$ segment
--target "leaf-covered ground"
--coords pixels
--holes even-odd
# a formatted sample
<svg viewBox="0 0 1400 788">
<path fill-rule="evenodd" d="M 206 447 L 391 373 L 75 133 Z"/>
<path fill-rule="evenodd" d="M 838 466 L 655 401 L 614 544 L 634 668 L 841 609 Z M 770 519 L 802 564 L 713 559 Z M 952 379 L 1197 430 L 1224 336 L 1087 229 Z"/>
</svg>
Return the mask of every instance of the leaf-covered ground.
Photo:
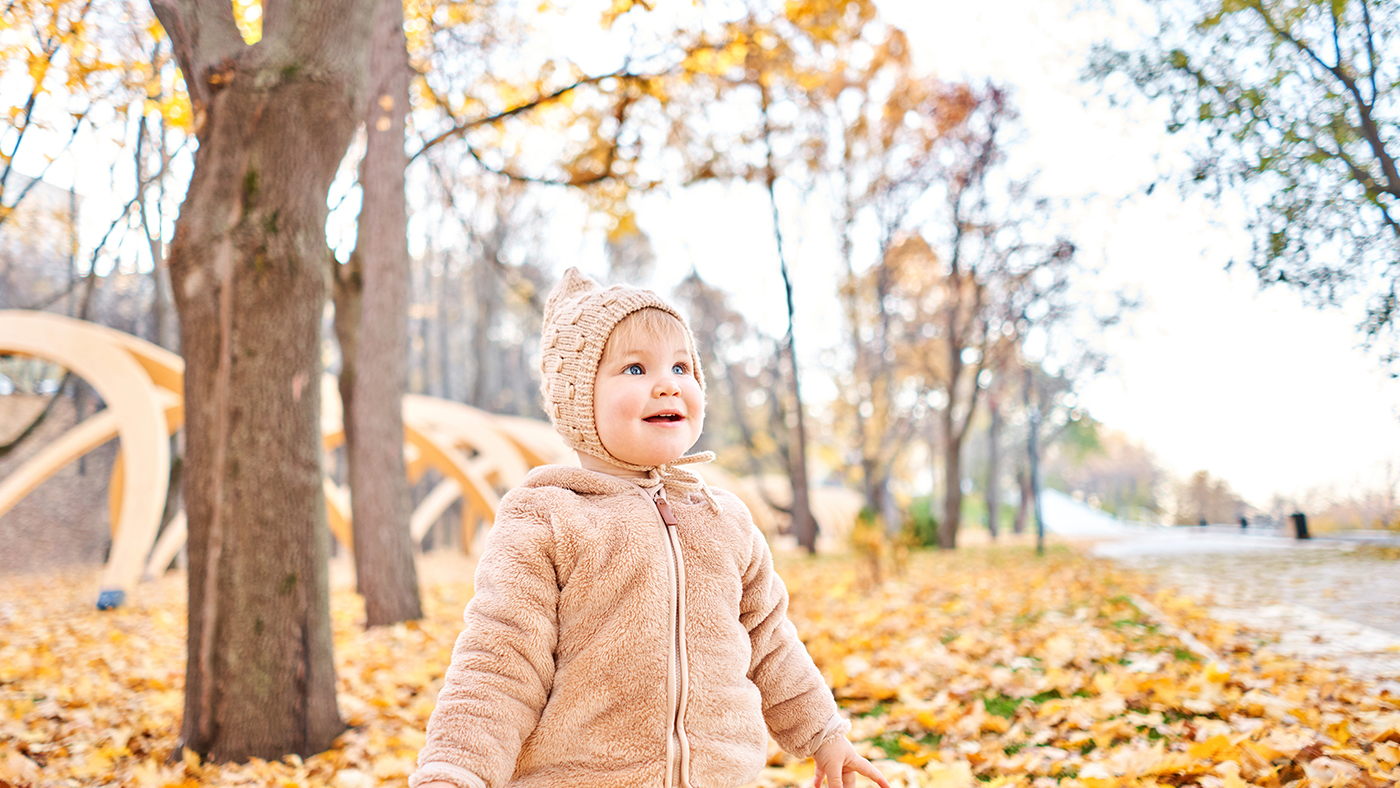
<svg viewBox="0 0 1400 788">
<path fill-rule="evenodd" d="M 856 564 L 836 558 L 780 558 L 793 598 L 791 615 L 854 723 L 853 737 L 896 786 L 980 786 L 1379 786 L 1400 782 L 1400 700 L 1329 669 L 1273 655 L 1261 635 L 1210 619 L 1192 601 L 1166 592 L 1150 595 L 1145 578 L 1058 548 L 1040 560 L 1024 547 L 914 555 L 901 577 L 870 589 Z M 191 756 L 172 758 L 181 714 L 184 655 L 183 584 L 178 575 L 141 587 L 127 606 L 109 614 L 94 611 L 95 571 L 0 580 L 0 785 L 28 786 L 402 786 L 414 760 L 471 584 L 462 561 L 438 558 L 427 576 L 424 622 L 372 632 L 360 631 L 362 609 L 350 588 L 341 583 L 332 596 L 341 710 L 351 727 L 328 753 L 273 763 L 206 765 Z M 775 749 L 759 786 L 811 785 L 811 764 L 790 762 Z M 1206 651 L 1221 655 L 1222 664 L 1207 664 Z"/>
</svg>

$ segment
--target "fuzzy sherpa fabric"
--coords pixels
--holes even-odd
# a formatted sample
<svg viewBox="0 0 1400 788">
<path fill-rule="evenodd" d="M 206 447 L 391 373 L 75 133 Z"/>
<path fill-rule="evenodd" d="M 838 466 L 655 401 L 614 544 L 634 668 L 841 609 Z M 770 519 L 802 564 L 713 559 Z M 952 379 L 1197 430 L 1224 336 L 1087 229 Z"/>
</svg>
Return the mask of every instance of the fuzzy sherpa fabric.
<svg viewBox="0 0 1400 788">
<path fill-rule="evenodd" d="M 619 461 L 604 448 L 597 432 L 594 411 L 594 383 L 605 345 L 613 330 L 628 315 L 646 308 L 658 309 L 673 315 L 684 329 L 691 357 L 691 369 L 703 393 L 705 382 L 693 337 L 685 320 L 675 309 L 650 290 L 621 285 L 603 288 L 574 268 L 569 268 L 549 296 L 544 307 L 541 331 L 541 389 L 544 407 L 556 429 L 570 447 L 620 466 L 636 470 L 649 470 Z"/>
<path fill-rule="evenodd" d="M 828 737 L 847 731 L 830 692 L 786 616 L 787 595 L 764 539 L 738 498 L 719 490 L 719 513 L 698 493 L 668 501 L 677 524 L 667 529 L 649 492 L 622 478 L 566 466 L 544 466 L 531 472 L 522 486 L 505 495 L 477 571 L 475 588 L 410 786 L 440 778 L 463 788 L 569 788 L 589 786 L 664 788 L 678 772 L 683 787 L 734 788 L 752 780 L 765 763 L 768 734 L 793 755 L 808 757 Z"/>
</svg>

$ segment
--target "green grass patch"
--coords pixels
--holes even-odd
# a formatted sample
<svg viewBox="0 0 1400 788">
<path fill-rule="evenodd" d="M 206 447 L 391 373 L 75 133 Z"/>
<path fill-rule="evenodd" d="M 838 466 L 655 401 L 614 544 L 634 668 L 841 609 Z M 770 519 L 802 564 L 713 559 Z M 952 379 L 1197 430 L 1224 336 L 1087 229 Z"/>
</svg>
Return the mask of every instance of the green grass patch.
<svg viewBox="0 0 1400 788">
<path fill-rule="evenodd" d="M 897 732 L 886 732 L 877 736 L 869 741 L 883 752 L 888 759 L 895 759 L 904 755 L 906 751 L 900 741 L 901 734 Z"/>
<path fill-rule="evenodd" d="M 1009 719 L 1014 717 L 1023 700 L 1019 698 L 1012 698 L 1000 695 L 990 695 L 983 698 L 987 713 Z"/>
<path fill-rule="evenodd" d="M 852 718 L 862 718 L 876 716 L 881 716 L 889 712 L 890 705 L 886 702 L 882 701 L 876 703 L 871 707 L 863 711 L 852 712 Z"/>
</svg>

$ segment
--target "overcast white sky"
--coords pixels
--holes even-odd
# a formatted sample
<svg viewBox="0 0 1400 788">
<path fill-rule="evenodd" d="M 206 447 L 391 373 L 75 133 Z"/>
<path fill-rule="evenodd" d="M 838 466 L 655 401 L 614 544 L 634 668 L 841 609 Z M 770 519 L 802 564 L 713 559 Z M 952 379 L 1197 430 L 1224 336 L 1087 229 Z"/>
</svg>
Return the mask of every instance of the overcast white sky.
<svg viewBox="0 0 1400 788">
<path fill-rule="evenodd" d="M 1090 43 L 1106 35 L 1131 35 L 1131 4 L 1119 4 L 1117 15 L 1072 13 L 1073 0 L 986 0 L 974 4 L 942 0 L 878 0 L 884 17 L 908 31 L 920 65 L 946 78 L 991 79 L 1013 87 L 1027 133 L 1011 154 L 1011 168 L 1040 172 L 1039 190 L 1073 205 L 1075 239 L 1088 259 L 1101 267 L 1104 289 L 1127 288 L 1143 296 L 1143 308 L 1107 340 L 1115 359 L 1111 368 L 1080 400 L 1097 419 L 1143 442 L 1169 471 L 1183 477 L 1202 469 L 1226 480 L 1252 503 L 1265 507 L 1275 494 L 1294 500 L 1314 491 L 1347 496 L 1383 485 L 1389 462 L 1400 468 L 1400 389 L 1359 346 L 1356 311 L 1312 309 L 1298 293 L 1274 287 L 1261 293 L 1251 272 L 1225 272 L 1225 263 L 1248 252 L 1239 206 L 1221 206 L 1180 194 L 1166 179 L 1148 196 L 1144 188 L 1167 169 L 1181 141 L 1164 134 L 1160 118 L 1147 109 L 1133 113 L 1111 107 L 1077 79 Z M 754 319 L 773 333 L 782 332 L 781 287 L 775 265 L 757 265 L 737 250 L 768 246 L 767 204 L 756 190 L 737 192 L 711 186 L 647 203 L 641 217 L 656 245 L 662 265 L 658 285 L 684 274 L 693 263 L 706 278 L 726 286 Z M 822 216 L 805 216 L 795 257 L 800 335 L 814 393 L 822 394 L 820 350 L 842 342 L 834 287 L 838 267 Z"/>
<path fill-rule="evenodd" d="M 1054 195 L 1101 194 L 1088 203 L 1077 239 L 1088 255 L 1105 263 L 1105 284 L 1140 286 L 1146 306 L 1111 343 L 1117 365 L 1082 398 L 1095 417 L 1144 441 L 1169 468 L 1182 475 L 1204 468 L 1224 478 L 1255 504 L 1264 505 L 1274 493 L 1290 497 L 1321 486 L 1343 494 L 1384 483 L 1387 461 L 1400 466 L 1400 390 L 1358 346 L 1357 313 L 1310 308 L 1297 293 L 1273 287 L 1261 293 L 1251 272 L 1223 270 L 1227 259 L 1243 257 L 1249 240 L 1238 228 L 1238 212 L 1180 196 L 1174 188 L 1157 188 L 1149 198 L 1142 189 L 1159 171 L 1150 154 L 1178 143 L 1164 135 L 1160 120 L 1145 111 L 1134 118 L 1094 97 L 1092 88 L 1077 81 L 1090 43 L 1104 36 L 1131 36 L 1136 3 L 1116 3 L 1117 16 L 1072 12 L 1073 0 L 984 0 L 975 4 L 938 0 L 878 0 L 883 16 L 908 31 L 919 63 L 946 77 L 991 78 L 1014 86 L 1028 132 L 1017 165 L 1042 171 L 1041 188 Z"/>
</svg>

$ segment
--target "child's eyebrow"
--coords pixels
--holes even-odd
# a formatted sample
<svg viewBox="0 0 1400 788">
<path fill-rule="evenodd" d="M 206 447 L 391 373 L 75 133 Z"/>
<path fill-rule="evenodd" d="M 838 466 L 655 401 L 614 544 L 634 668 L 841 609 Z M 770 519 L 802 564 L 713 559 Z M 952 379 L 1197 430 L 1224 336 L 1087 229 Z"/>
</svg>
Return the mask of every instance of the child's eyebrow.
<svg viewBox="0 0 1400 788">
<path fill-rule="evenodd" d="M 615 361 L 631 358 L 637 358 L 644 357 L 648 351 L 640 348 L 631 348 L 623 350 L 615 350 L 609 349 L 605 354 L 604 359 Z M 674 352 L 675 357 L 682 357 L 687 360 L 691 357 L 688 349 L 677 347 Z M 667 354 L 662 353 L 663 356 Z"/>
</svg>

